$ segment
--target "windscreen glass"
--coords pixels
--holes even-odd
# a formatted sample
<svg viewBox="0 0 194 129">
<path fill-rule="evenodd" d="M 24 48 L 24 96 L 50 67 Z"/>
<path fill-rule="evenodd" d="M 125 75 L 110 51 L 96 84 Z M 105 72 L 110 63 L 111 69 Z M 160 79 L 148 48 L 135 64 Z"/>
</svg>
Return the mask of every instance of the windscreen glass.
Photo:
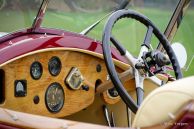
<svg viewBox="0 0 194 129">
<path fill-rule="evenodd" d="M 30 28 L 32 25 L 33 21 L 36 16 L 40 6 L 42 2 L 42 0 L 0 0 L 0 37 L 5 34 L 7 33 L 16 31 L 22 29 L 26 28 Z"/>
</svg>

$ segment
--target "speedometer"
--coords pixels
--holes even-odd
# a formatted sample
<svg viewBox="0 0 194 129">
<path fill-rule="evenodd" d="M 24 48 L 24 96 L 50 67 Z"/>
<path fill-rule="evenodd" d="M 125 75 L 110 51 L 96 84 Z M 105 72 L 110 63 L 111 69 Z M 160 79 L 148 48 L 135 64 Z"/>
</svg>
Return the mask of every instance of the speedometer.
<svg viewBox="0 0 194 129">
<path fill-rule="evenodd" d="M 45 100 L 46 106 L 47 107 L 49 111 L 54 113 L 59 112 L 62 108 L 64 104 L 64 91 L 62 87 L 59 83 L 56 82 L 51 84 L 50 85 L 47 89 L 45 96 Z"/>
</svg>

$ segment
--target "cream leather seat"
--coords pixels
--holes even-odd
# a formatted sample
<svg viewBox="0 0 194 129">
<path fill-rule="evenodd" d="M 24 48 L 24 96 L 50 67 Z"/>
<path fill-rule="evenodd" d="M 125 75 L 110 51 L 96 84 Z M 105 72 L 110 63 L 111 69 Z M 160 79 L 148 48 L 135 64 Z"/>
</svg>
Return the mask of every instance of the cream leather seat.
<svg viewBox="0 0 194 129">
<path fill-rule="evenodd" d="M 186 78 L 173 82 L 169 83 L 155 90 L 146 97 L 139 109 L 134 119 L 132 127 L 145 127 L 163 123 L 164 122 L 166 122 L 170 120 L 170 118 L 169 114 L 174 114 L 185 104 L 189 101 L 194 99 L 194 76 Z"/>
</svg>

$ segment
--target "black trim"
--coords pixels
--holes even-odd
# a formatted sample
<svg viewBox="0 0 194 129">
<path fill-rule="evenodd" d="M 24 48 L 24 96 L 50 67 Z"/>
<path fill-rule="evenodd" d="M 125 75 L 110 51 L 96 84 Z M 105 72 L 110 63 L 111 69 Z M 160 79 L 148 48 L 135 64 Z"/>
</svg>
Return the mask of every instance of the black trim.
<svg viewBox="0 0 194 129">
<path fill-rule="evenodd" d="M 137 100 L 137 105 L 140 106 L 143 101 L 144 95 L 144 90 L 142 88 L 138 87 L 136 88 Z"/>
<path fill-rule="evenodd" d="M 3 69 L 0 69 L 0 104 L 3 104 L 5 100 L 5 73 Z"/>
</svg>

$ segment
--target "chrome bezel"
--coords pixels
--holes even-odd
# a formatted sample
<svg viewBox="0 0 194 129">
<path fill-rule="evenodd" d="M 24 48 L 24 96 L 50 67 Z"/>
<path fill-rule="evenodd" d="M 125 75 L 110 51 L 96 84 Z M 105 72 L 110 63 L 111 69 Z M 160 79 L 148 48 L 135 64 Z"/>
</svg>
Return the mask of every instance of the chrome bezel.
<svg viewBox="0 0 194 129">
<path fill-rule="evenodd" d="M 56 56 L 55 56 L 51 57 L 51 58 L 48 63 L 48 69 L 50 73 L 52 76 L 56 76 L 59 75 L 60 71 L 61 73 L 62 64 L 60 58 Z M 51 64 L 54 60 L 57 61 L 57 62 L 59 65 L 57 68 L 56 72 L 53 72 L 52 68 L 51 70 Z M 55 67 L 55 69 L 56 69 L 56 68 Z"/>
<path fill-rule="evenodd" d="M 76 90 L 80 89 L 81 85 L 82 86 L 84 79 L 79 69 L 75 67 L 73 67 L 67 77 L 65 81 L 65 82 L 71 89 Z M 78 82 L 79 80 L 79 84 L 77 85 L 73 84 L 72 80 L 73 81 L 74 80 L 78 79 L 79 79 Z"/>
<path fill-rule="evenodd" d="M 50 84 L 46 91 L 45 96 L 45 104 L 48 110 L 53 113 L 57 113 L 62 109 L 64 105 L 65 95 L 63 87 L 59 84 L 59 83 L 55 82 L 51 84 Z M 63 98 L 64 99 L 60 100 L 61 102 L 60 106 L 56 109 L 51 108 L 48 103 L 47 96 L 48 96 L 48 92 L 52 87 L 56 87 L 56 86 L 62 90 L 62 94 Z"/>
<path fill-rule="evenodd" d="M 43 73 L 43 68 L 41 63 L 37 61 L 36 61 L 32 63 L 30 67 L 30 73 L 31 77 L 35 80 L 39 80 L 41 77 Z M 33 74 L 32 69 L 34 66 L 34 65 L 38 65 L 40 69 L 40 75 L 37 77 Z"/>
</svg>

